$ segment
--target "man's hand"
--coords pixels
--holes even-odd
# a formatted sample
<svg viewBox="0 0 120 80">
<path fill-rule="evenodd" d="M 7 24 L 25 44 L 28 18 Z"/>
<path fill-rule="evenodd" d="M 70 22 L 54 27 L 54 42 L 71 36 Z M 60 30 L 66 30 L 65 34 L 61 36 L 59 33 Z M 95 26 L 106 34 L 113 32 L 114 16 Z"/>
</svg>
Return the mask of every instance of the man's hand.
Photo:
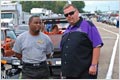
<svg viewBox="0 0 120 80">
<path fill-rule="evenodd" d="M 97 71 L 97 65 L 91 65 L 89 69 L 89 74 L 94 75 L 96 75 Z"/>
<path fill-rule="evenodd" d="M 19 59 L 23 58 L 22 57 L 22 54 L 14 52 L 11 48 L 11 50 L 5 50 L 4 52 L 4 56 L 7 57 L 14 56 L 18 58 Z"/>
</svg>

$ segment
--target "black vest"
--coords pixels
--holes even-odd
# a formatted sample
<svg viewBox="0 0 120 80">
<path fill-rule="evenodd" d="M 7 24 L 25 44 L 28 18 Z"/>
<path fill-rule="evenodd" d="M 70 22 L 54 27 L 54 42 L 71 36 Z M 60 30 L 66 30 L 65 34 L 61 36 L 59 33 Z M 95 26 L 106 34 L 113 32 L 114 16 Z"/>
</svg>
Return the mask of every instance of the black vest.
<svg viewBox="0 0 120 80">
<path fill-rule="evenodd" d="M 63 76 L 67 76 L 76 77 L 83 73 L 84 71 L 89 70 L 89 66 L 91 65 L 92 60 L 92 56 L 93 48 L 92 43 L 89 39 L 86 33 L 85 33 L 78 31 L 74 31 L 72 32 L 71 32 L 64 34 L 62 38 L 61 43 L 62 49 L 61 47 L 62 55 L 62 72 Z"/>
</svg>

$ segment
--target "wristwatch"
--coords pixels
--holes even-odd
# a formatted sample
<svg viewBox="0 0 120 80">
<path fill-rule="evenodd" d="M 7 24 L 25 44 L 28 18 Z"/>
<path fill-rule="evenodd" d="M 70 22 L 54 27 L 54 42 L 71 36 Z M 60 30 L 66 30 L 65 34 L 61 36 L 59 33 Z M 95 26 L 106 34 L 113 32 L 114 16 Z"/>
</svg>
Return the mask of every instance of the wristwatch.
<svg viewBox="0 0 120 80">
<path fill-rule="evenodd" d="M 91 67 L 95 67 L 96 69 L 97 65 L 98 64 L 91 64 Z"/>
</svg>

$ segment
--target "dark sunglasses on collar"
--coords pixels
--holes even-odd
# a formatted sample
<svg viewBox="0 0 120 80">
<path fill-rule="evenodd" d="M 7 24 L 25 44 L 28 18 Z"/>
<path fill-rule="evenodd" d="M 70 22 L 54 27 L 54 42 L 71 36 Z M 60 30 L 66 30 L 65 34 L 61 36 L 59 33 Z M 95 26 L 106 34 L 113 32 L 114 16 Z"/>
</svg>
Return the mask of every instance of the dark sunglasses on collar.
<svg viewBox="0 0 120 80">
<path fill-rule="evenodd" d="M 63 15 L 66 17 L 68 17 L 69 14 L 70 16 L 74 14 L 76 10 L 75 10 L 73 11 L 72 11 L 66 14 Z"/>
</svg>

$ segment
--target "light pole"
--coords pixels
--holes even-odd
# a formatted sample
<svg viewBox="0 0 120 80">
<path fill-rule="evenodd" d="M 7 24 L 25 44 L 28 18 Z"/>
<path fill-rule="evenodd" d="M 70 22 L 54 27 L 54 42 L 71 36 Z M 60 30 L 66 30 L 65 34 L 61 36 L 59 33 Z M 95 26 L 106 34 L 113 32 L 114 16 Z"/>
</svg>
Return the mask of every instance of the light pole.
<svg viewBox="0 0 120 80">
<path fill-rule="evenodd" d="M 108 4 L 108 11 L 110 11 L 110 6 Z"/>
</svg>

